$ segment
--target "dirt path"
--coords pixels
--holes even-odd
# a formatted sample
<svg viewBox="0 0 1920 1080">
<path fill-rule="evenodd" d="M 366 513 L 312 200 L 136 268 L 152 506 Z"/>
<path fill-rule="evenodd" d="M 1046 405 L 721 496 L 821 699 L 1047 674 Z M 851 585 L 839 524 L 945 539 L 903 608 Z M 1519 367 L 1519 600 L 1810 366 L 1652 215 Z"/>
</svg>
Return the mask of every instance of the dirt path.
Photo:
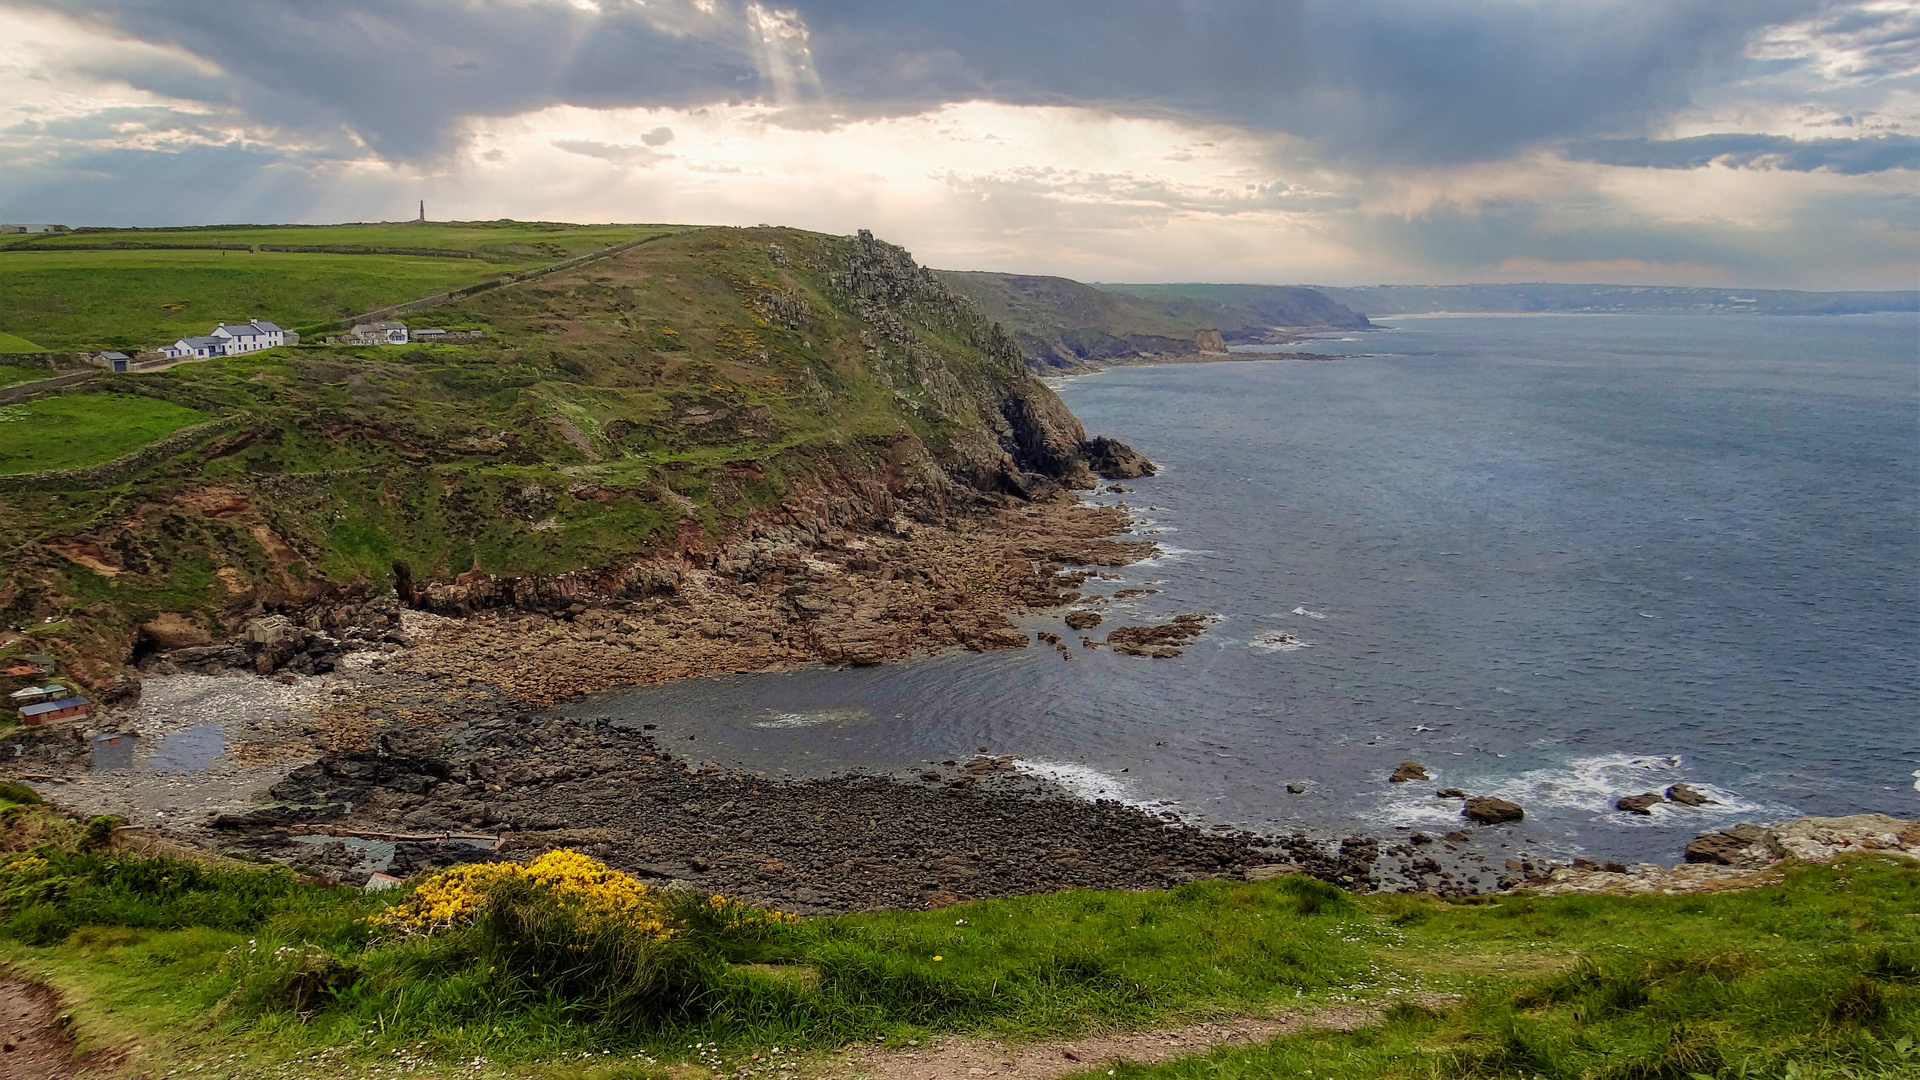
<svg viewBox="0 0 1920 1080">
<path fill-rule="evenodd" d="M 72 1040 L 57 1019 L 60 1013 L 58 999 L 50 989 L 35 983 L 8 978 L 0 973 L 0 1076 L 10 1080 L 67 1080 L 77 1076 L 81 1061 L 74 1056 Z"/>
<path fill-rule="evenodd" d="M 995 1040 L 979 1038 L 940 1038 L 923 1047 L 875 1048 L 834 1055 L 834 1076 L 889 1080 L 1043 1080 L 1110 1066 L 1117 1062 L 1155 1063 L 1204 1053 L 1219 1046 L 1259 1044 L 1309 1027 L 1348 1031 L 1376 1021 L 1380 1014 L 1374 1009 L 1354 1005 L 1325 1007 L 1272 1018 L 1245 1018 L 1166 1030 L 1090 1036 L 1075 1039 L 1007 1045 Z"/>
</svg>

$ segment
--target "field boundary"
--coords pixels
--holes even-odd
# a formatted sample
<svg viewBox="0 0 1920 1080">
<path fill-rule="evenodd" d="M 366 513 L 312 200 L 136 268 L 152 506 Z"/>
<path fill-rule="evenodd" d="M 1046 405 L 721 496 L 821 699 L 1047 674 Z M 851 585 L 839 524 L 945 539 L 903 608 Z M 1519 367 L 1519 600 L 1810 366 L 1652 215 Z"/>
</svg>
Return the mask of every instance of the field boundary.
<svg viewBox="0 0 1920 1080">
<path fill-rule="evenodd" d="M 95 379 L 106 374 L 104 370 L 82 370 L 0 388 L 0 405 L 15 404 L 38 396 L 43 393 L 62 389 Z"/>
<path fill-rule="evenodd" d="M 81 486 L 94 486 L 115 482 L 157 459 L 170 456 L 209 436 L 248 425 L 255 419 L 248 413 L 238 413 L 181 429 L 113 460 L 93 465 L 28 473 L 0 475 L 0 491 L 22 491 Z"/>
<path fill-rule="evenodd" d="M 350 316 L 338 321 L 337 325 L 349 327 L 358 323 L 378 321 L 435 307 L 482 293 L 530 281 L 616 255 L 640 246 L 680 234 L 676 232 L 665 232 L 614 246 L 527 271 L 511 272 L 494 279 L 447 292 Z"/>
</svg>

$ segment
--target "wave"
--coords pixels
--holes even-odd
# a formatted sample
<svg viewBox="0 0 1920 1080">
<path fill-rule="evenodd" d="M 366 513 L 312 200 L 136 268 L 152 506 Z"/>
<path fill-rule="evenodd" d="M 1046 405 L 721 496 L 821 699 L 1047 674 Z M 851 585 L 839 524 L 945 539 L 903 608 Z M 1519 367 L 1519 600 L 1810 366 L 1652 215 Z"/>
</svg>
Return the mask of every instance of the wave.
<svg viewBox="0 0 1920 1080">
<path fill-rule="evenodd" d="M 1275 631 L 1257 636 L 1249 642 L 1250 647 L 1266 652 L 1290 652 L 1311 647 L 1313 643 L 1299 639 L 1287 633 Z"/>
<path fill-rule="evenodd" d="M 862 708 L 826 708 L 794 712 L 768 710 L 765 719 L 752 722 L 753 727 L 767 729 L 790 729 L 822 726 L 832 724 L 856 722 L 872 718 L 870 711 Z"/>
<path fill-rule="evenodd" d="M 1678 755 L 1634 755 L 1617 753 L 1571 758 L 1563 763 L 1503 777 L 1461 772 L 1454 774 L 1428 763 L 1433 781 L 1398 785 L 1382 796 L 1379 813 L 1394 825 L 1462 826 L 1457 799 L 1437 800 L 1431 793 L 1437 787 L 1456 786 L 1478 795 L 1491 795 L 1520 804 L 1532 819 L 1538 816 L 1582 815 L 1590 822 L 1622 827 L 1685 827 L 1693 831 L 1705 831 L 1738 820 L 1776 820 L 1797 816 L 1792 806 L 1756 801 L 1734 791 L 1689 777 L 1684 759 Z M 1714 802 L 1696 808 L 1667 803 L 1656 804 L 1646 816 L 1616 809 L 1615 802 L 1624 796 L 1662 792 L 1671 785 L 1684 782 Z"/>
<path fill-rule="evenodd" d="M 1014 762 L 1015 769 L 1022 774 L 1047 781 L 1082 799 L 1090 800 L 1107 799 L 1142 809 L 1164 810 L 1159 802 L 1139 798 L 1137 790 L 1129 780 L 1081 764 L 1040 759 L 1032 760 L 1022 759 Z"/>
<path fill-rule="evenodd" d="M 1293 609 L 1290 614 L 1305 616 L 1317 620 L 1323 620 L 1328 617 L 1324 614 L 1306 609 L 1303 604 Z"/>
</svg>

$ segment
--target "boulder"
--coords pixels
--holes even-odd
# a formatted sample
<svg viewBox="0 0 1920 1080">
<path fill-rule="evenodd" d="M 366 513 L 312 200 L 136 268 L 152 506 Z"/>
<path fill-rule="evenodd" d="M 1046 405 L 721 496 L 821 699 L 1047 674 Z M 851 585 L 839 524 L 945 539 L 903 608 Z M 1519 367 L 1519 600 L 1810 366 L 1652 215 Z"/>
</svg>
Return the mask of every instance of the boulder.
<svg viewBox="0 0 1920 1080">
<path fill-rule="evenodd" d="M 1099 613 L 1083 610 L 1068 612 L 1065 618 L 1066 625 L 1077 631 L 1090 629 L 1100 624 L 1102 617 Z"/>
<path fill-rule="evenodd" d="M 1157 469 L 1148 459 L 1124 444 L 1103 435 L 1084 442 L 1081 449 L 1091 470 L 1100 476 L 1110 480 L 1153 476 Z"/>
<path fill-rule="evenodd" d="M 1453 798 L 1464 799 L 1468 797 L 1468 793 L 1462 789 L 1454 787 L 1449 787 L 1436 790 L 1435 796 L 1439 798 Z"/>
<path fill-rule="evenodd" d="M 1517 804 L 1496 797 L 1480 796 L 1467 799 L 1462 811 L 1463 816 L 1479 824 L 1494 824 L 1520 821 L 1524 819 L 1524 809 Z"/>
<path fill-rule="evenodd" d="M 1651 816 L 1651 806 L 1664 803 L 1666 798 L 1656 793 L 1645 793 L 1620 798 L 1616 802 L 1616 810 Z"/>
<path fill-rule="evenodd" d="M 1670 786 L 1665 793 L 1666 800 L 1674 803 L 1693 807 L 1716 804 L 1716 801 L 1696 791 L 1686 784 L 1682 783 Z"/>
<path fill-rule="evenodd" d="M 1287 875 L 1301 873 L 1300 867 L 1292 864 L 1282 863 L 1256 866 L 1249 868 L 1245 871 L 1245 879 L 1249 881 L 1263 881 Z"/>
<path fill-rule="evenodd" d="M 1770 841 L 1767 830 L 1753 824 L 1741 824 L 1723 831 L 1700 834 L 1686 846 L 1685 862 L 1721 865 L 1744 869 L 1757 869 L 1767 866 L 1778 858 L 1779 854 Z"/>
<path fill-rule="evenodd" d="M 1404 761 L 1398 765 L 1389 778 L 1390 783 L 1404 783 L 1415 780 L 1427 780 L 1431 778 L 1422 764 L 1412 761 Z"/>
</svg>

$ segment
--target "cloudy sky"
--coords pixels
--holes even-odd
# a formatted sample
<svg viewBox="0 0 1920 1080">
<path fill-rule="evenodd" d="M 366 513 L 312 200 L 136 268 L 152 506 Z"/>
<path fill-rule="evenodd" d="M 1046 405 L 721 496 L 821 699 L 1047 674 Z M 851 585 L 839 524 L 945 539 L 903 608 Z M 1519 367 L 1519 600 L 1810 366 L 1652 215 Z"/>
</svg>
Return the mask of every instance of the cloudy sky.
<svg viewBox="0 0 1920 1080">
<path fill-rule="evenodd" d="M 790 224 L 842 233 L 866 226 L 937 266 L 1064 273 L 1085 279 L 1354 283 L 1540 280 L 1832 288 L 1913 288 L 1920 273 L 1920 3 L 1915 0 L 270 0 L 0 0 L 0 220 L 127 225 L 400 219 L 424 197 L 431 217 Z"/>
</svg>

